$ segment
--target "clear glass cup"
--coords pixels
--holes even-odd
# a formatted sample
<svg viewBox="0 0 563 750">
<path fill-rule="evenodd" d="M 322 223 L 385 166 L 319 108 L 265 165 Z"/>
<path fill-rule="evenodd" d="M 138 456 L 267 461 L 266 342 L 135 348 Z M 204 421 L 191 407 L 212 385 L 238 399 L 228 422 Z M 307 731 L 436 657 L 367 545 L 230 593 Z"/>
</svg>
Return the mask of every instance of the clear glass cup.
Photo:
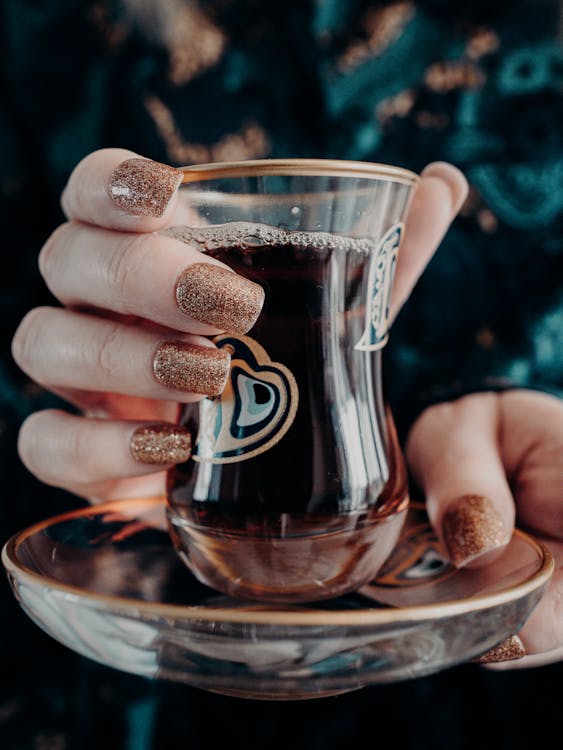
<svg viewBox="0 0 563 750">
<path fill-rule="evenodd" d="M 231 353 L 231 375 L 222 396 L 182 407 L 181 422 L 191 431 L 194 448 L 191 459 L 169 471 L 167 492 L 170 532 L 179 554 L 200 581 L 232 596 L 284 603 L 327 599 L 356 589 L 372 579 L 396 545 L 406 515 L 408 495 L 404 462 L 381 385 L 381 355 L 387 339 L 389 301 L 404 219 L 418 176 L 406 170 L 383 165 L 325 160 L 266 160 L 186 168 L 180 198 L 186 224 L 167 230 L 265 288 L 265 304 L 257 322 L 246 335 L 220 334 L 213 341 Z"/>
</svg>

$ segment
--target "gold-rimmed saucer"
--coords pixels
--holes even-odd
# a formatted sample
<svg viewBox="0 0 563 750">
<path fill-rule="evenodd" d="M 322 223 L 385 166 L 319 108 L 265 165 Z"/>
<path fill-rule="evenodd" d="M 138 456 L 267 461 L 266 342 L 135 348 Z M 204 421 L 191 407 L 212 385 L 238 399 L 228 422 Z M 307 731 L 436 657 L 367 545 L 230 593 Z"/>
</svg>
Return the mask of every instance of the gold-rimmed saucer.
<svg viewBox="0 0 563 750">
<path fill-rule="evenodd" d="M 554 569 L 550 551 L 530 536 L 518 530 L 500 559 L 480 570 L 456 570 L 449 565 L 421 507 L 413 503 L 399 545 L 376 580 L 353 595 L 306 606 L 278 606 L 232 600 L 204 587 L 191 575 L 175 553 L 165 529 L 165 504 L 161 498 L 111 502 L 49 519 L 16 534 L 5 546 L 1 556 L 17 599 L 28 615 L 48 634 L 75 651 L 111 667 L 153 678 L 168 679 L 227 694 L 272 700 L 318 697 L 427 674 L 474 658 L 519 630 L 541 597 Z"/>
</svg>

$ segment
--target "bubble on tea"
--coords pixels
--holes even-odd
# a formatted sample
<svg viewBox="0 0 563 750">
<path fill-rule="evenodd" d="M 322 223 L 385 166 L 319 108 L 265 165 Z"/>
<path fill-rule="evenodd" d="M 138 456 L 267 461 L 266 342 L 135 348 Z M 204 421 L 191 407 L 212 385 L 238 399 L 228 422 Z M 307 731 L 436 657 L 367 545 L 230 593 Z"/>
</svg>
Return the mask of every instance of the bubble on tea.
<svg viewBox="0 0 563 750">
<path fill-rule="evenodd" d="M 283 228 L 249 222 L 239 221 L 219 225 L 194 227 L 188 226 L 177 226 L 166 229 L 163 234 L 188 244 L 197 244 L 205 253 L 227 247 L 251 251 L 253 247 L 260 248 L 269 247 L 273 248 L 290 246 L 298 250 L 307 250 L 335 252 L 346 252 L 353 251 L 367 255 L 373 250 L 374 242 L 367 238 L 357 238 L 325 232 L 315 231 L 291 230 Z"/>
</svg>

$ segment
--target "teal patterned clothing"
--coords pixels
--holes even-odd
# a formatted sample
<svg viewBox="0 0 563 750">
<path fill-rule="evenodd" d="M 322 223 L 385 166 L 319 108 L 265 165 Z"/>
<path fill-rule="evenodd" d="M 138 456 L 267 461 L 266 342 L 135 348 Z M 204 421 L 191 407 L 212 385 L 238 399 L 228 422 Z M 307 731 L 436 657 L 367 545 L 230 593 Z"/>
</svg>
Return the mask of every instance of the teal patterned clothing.
<svg viewBox="0 0 563 750">
<path fill-rule="evenodd" d="M 433 160 L 448 160 L 464 170 L 471 190 L 462 211 L 394 325 L 385 354 L 386 389 L 403 435 L 423 406 L 476 390 L 519 386 L 563 394 L 562 210 L 563 206 L 563 55 L 556 36 L 560 24 L 558 3 L 545 0 L 448 2 L 441 0 L 371 2 L 367 0 L 161 0 L 43 0 L 0 0 L 0 193 L 5 263 L 2 268 L 0 390 L 0 467 L 4 496 L 0 508 L 2 538 L 28 523 L 79 504 L 80 500 L 37 483 L 18 462 L 15 449 L 18 426 L 30 412 L 58 403 L 54 397 L 26 379 L 10 358 L 10 340 L 24 312 L 39 304 L 53 304 L 37 271 L 37 253 L 50 232 L 63 220 L 58 197 L 74 165 L 90 151 L 109 146 L 122 147 L 173 165 L 268 157 L 324 157 L 392 163 L 417 171 Z M 205 743 L 212 709 L 223 712 L 235 726 L 253 713 L 246 703 L 236 712 L 228 700 L 150 683 L 96 667 L 50 642 L 18 612 L 7 586 L 3 586 L 0 650 L 8 680 L 0 691 L 0 745 L 4 748 L 164 748 L 187 744 L 185 721 L 198 728 L 201 747 L 227 747 L 228 725 L 214 725 L 224 744 Z M 398 722 L 404 748 L 468 747 L 485 725 L 451 719 L 433 725 L 431 704 L 456 697 L 459 705 L 477 705 L 476 691 L 485 691 L 496 712 L 518 709 L 521 694 L 500 677 L 460 670 L 386 691 L 373 689 L 341 711 L 311 709 L 318 725 L 308 727 L 305 711 L 300 713 L 309 747 L 327 747 L 338 738 L 357 741 L 369 697 L 393 715 L 394 699 L 417 703 L 417 717 L 429 731 L 427 740 Z M 273 706 L 261 714 L 252 715 L 266 742 L 290 735 Z M 513 678 L 532 702 L 544 674 L 555 675 L 556 666 L 532 676 Z M 524 736 L 505 724 L 501 738 L 513 749 Z M 39 744 L 52 735 L 59 744 Z M 464 688 L 454 677 L 463 674 Z"/>
</svg>

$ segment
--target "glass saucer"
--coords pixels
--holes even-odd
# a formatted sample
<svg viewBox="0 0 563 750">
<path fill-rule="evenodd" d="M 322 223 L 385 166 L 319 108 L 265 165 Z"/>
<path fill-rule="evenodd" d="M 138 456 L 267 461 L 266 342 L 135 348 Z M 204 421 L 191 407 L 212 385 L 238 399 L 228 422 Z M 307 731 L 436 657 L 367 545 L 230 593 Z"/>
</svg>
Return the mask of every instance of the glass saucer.
<svg viewBox="0 0 563 750">
<path fill-rule="evenodd" d="M 553 570 L 553 559 L 547 548 L 518 530 L 500 559 L 482 570 L 457 570 L 450 566 L 427 520 L 423 507 L 413 503 L 399 544 L 378 578 L 353 595 L 305 606 L 278 606 L 232 600 L 200 584 L 180 560 L 167 536 L 163 498 L 114 502 L 62 515 L 34 525 L 14 536 L 3 548 L 2 559 L 18 601 L 30 618 L 52 637 L 81 654 L 109 666 L 146 677 L 167 679 L 230 695 L 263 699 L 299 699 L 327 696 L 372 685 L 425 675 L 476 657 L 519 630 L 539 600 Z"/>
</svg>

